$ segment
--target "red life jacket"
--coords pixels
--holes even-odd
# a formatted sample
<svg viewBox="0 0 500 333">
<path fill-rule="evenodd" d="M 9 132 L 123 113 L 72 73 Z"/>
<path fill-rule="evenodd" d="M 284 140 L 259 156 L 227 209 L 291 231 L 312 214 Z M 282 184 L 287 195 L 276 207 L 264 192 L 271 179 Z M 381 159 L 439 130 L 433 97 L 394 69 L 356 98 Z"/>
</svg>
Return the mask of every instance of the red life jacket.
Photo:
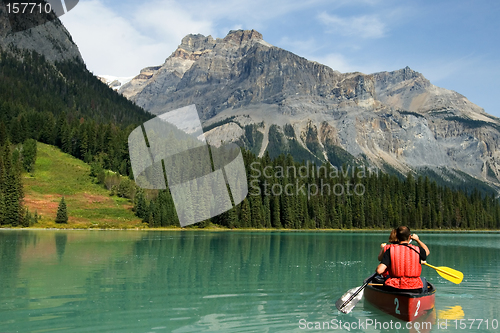
<svg viewBox="0 0 500 333">
<path fill-rule="evenodd" d="M 412 245 L 399 245 L 397 246 L 391 246 L 390 249 L 391 263 L 389 269 L 390 278 L 385 281 L 385 285 L 400 289 L 415 289 L 424 288 L 420 278 L 421 270 L 420 257 L 419 255 L 420 251 L 419 247 Z M 417 252 L 407 247 L 409 246 L 417 251 Z"/>
<path fill-rule="evenodd" d="M 387 250 L 395 245 L 397 244 L 395 244 L 389 243 L 384 246 L 383 250 L 384 254 Z M 389 274 L 389 269 L 387 268 L 382 274 L 383 277 L 387 277 Z"/>
</svg>

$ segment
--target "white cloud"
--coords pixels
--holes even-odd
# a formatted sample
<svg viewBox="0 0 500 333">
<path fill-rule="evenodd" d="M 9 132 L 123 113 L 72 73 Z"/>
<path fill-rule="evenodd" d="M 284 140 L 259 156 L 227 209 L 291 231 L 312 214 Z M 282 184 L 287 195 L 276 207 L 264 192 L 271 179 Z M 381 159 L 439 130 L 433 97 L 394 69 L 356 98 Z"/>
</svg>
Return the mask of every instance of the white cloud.
<svg viewBox="0 0 500 333">
<path fill-rule="evenodd" d="M 307 59 L 319 62 L 320 63 L 326 65 L 335 70 L 337 70 L 343 73 L 352 72 L 360 72 L 366 74 L 370 74 L 386 70 L 387 67 L 380 63 L 374 60 L 369 63 L 360 63 L 359 60 L 355 60 L 349 59 L 349 57 L 343 54 L 339 53 L 330 53 L 326 55 L 314 56 L 316 55 L 309 56 L 305 56 Z"/>
<path fill-rule="evenodd" d="M 210 19 L 205 18 L 200 15 L 200 11 L 191 11 L 187 8 L 183 7 L 173 0 L 156 0 L 142 6 L 138 6 L 136 11 L 133 16 L 134 25 L 148 33 L 148 35 L 156 35 L 160 39 L 164 41 L 171 41 L 178 45 L 183 37 L 190 33 L 199 33 L 207 35 L 213 33 L 213 25 Z"/>
<path fill-rule="evenodd" d="M 82 2 L 72 11 L 61 17 L 64 24 L 69 31 L 80 50 L 88 68 L 96 74 L 106 74 L 124 76 L 137 74 L 139 70 L 134 64 L 140 63 L 140 58 L 145 58 L 154 64 L 158 62 L 155 56 L 161 52 L 165 52 L 165 45 L 157 42 L 147 36 L 143 35 L 133 28 L 127 20 L 117 15 L 97 0 L 86 2 Z"/>
<path fill-rule="evenodd" d="M 156 0 L 140 2 L 126 2 L 127 10 L 122 11 L 100 0 L 81 1 L 75 9 L 60 18 L 73 37 L 89 69 L 98 75 L 130 76 L 138 74 L 141 69 L 147 66 L 160 65 L 176 48 L 184 36 L 191 33 L 211 34 L 215 37 L 223 37 L 231 28 L 258 29 L 274 18 L 328 0 L 279 0 L 272 2 L 261 0 L 251 3 L 237 0 L 203 1 Z M 219 21 L 224 25 L 218 26 L 214 23 Z"/>
<path fill-rule="evenodd" d="M 147 66 L 160 65 L 176 48 L 184 36 L 191 33 L 200 33 L 217 37 L 224 37 L 229 30 L 236 28 L 264 30 L 292 13 L 297 13 L 310 9 L 327 6 L 332 9 L 352 4 L 351 0 L 278 0 L 274 1 L 264 0 L 256 0 L 252 3 L 238 0 L 194 0 L 190 1 L 172 0 L 125 1 L 119 5 L 101 0 L 82 0 L 74 10 L 60 18 L 71 33 L 85 60 L 89 69 L 97 74 L 107 74 L 117 76 L 129 76 L 138 74 L 141 69 Z M 338 30 L 344 34 L 354 33 L 367 37 L 381 37 L 386 29 L 376 16 L 364 16 L 347 19 L 322 13 L 320 22 L 327 25 L 330 30 Z M 278 46 L 288 49 L 300 55 L 317 54 L 323 46 L 315 41 L 315 37 L 311 37 L 306 43 L 284 38 Z M 354 3 L 368 5 L 377 0 L 355 0 Z M 326 56 L 332 63 L 341 64 L 340 60 L 333 62 L 334 56 Z M 308 20 L 317 21 L 314 16 L 304 16 Z M 304 22 L 296 25 L 299 30 L 301 24 L 308 24 Z M 345 62 L 340 68 L 348 68 Z"/>
<path fill-rule="evenodd" d="M 384 37 L 386 30 L 386 26 L 381 21 L 377 15 L 365 15 L 346 18 L 335 15 L 330 15 L 326 13 L 322 13 L 317 16 L 320 22 L 327 26 L 327 32 L 349 37 L 374 38 L 379 38 Z"/>
<path fill-rule="evenodd" d="M 97 75 L 129 76 L 138 74 L 141 69 L 147 66 L 160 65 L 176 48 L 184 36 L 191 33 L 210 31 L 211 23 L 193 18 L 184 10 L 171 1 L 167 11 L 163 7 L 147 6 L 150 10 L 142 10 L 143 6 L 139 6 L 137 11 L 132 14 L 132 18 L 127 18 L 120 16 L 111 9 L 107 7 L 99 0 L 81 1 L 75 9 L 60 18 L 71 34 L 81 53 L 89 69 Z"/>
</svg>

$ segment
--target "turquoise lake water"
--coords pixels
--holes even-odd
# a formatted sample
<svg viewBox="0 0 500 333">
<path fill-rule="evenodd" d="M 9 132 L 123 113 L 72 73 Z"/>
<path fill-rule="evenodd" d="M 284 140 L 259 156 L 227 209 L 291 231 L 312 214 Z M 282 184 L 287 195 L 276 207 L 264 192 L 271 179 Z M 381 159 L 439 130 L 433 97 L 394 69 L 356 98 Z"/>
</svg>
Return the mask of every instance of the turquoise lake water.
<svg viewBox="0 0 500 333">
<path fill-rule="evenodd" d="M 354 323 L 379 322 L 379 327 L 350 328 L 355 332 L 480 332 L 499 331 L 500 311 L 500 234 L 420 234 L 421 239 L 429 246 L 431 253 L 427 261 L 432 265 L 450 267 L 464 272 L 464 280 L 459 286 L 442 278 L 431 268 L 423 266 L 423 275 L 437 287 L 435 310 L 426 317 L 432 326 L 406 329 L 403 322 L 381 312 L 362 299 L 349 315 L 338 313 L 334 302 L 349 289 L 361 285 L 363 280 L 375 270 L 380 243 L 387 241 L 388 233 L 294 232 L 112 231 L 24 231 L 0 230 L 0 332 L 322 332 L 347 332 L 346 327 L 325 326 L 325 322 L 343 322 Z M 398 330 L 388 328 L 390 320 L 403 326 Z M 324 330 L 314 329 L 318 323 L 324 326 Z"/>
</svg>

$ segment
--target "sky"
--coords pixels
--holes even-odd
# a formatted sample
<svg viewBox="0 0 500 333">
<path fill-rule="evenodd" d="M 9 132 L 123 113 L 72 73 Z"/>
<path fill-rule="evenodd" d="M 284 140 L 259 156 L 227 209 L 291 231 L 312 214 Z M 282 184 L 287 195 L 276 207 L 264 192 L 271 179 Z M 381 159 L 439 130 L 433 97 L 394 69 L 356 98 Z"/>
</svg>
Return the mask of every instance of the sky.
<svg viewBox="0 0 500 333">
<path fill-rule="evenodd" d="M 494 116 L 500 117 L 500 108 L 497 97 L 500 75 L 500 19 L 500 1 L 440 0 L 430 1 L 368 0 L 193 0 L 81 0 L 74 9 L 60 18 L 73 37 L 90 71 L 97 75 L 111 75 L 121 77 L 136 76 L 142 68 L 162 64 L 180 43 L 182 38 L 190 33 L 222 38 L 232 29 L 254 29 L 262 33 L 265 41 L 311 60 L 317 61 L 341 72 L 359 71 L 368 74 L 376 72 L 397 70 L 407 66 L 421 73 L 435 85 L 459 92 Z"/>
</svg>

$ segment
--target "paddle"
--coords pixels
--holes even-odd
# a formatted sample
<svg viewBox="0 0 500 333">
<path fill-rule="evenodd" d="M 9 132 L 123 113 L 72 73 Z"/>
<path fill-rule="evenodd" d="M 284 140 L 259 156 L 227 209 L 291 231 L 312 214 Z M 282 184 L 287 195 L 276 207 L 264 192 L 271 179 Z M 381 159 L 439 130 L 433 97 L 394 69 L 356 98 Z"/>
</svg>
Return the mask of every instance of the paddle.
<svg viewBox="0 0 500 333">
<path fill-rule="evenodd" d="M 424 261 L 421 263 L 432 268 L 436 270 L 440 276 L 456 284 L 460 284 L 462 282 L 463 278 L 463 273 L 459 271 L 452 269 L 448 267 L 436 267 L 429 264 Z M 418 253 L 413 247 L 412 249 L 409 245 L 405 245 L 408 247 Z M 411 243 L 411 239 L 410 242 L 408 243 Z"/>
<path fill-rule="evenodd" d="M 440 276 L 456 284 L 460 284 L 462 282 L 463 278 L 463 273 L 461 272 L 448 267 L 436 267 L 424 262 L 421 263 L 432 268 L 436 270 Z"/>
<path fill-rule="evenodd" d="M 364 288 L 370 283 L 377 274 L 375 273 L 369 277 L 362 286 L 348 290 L 342 297 L 337 300 L 335 304 L 337 309 L 342 312 L 346 314 L 352 310 L 362 297 Z"/>
</svg>

